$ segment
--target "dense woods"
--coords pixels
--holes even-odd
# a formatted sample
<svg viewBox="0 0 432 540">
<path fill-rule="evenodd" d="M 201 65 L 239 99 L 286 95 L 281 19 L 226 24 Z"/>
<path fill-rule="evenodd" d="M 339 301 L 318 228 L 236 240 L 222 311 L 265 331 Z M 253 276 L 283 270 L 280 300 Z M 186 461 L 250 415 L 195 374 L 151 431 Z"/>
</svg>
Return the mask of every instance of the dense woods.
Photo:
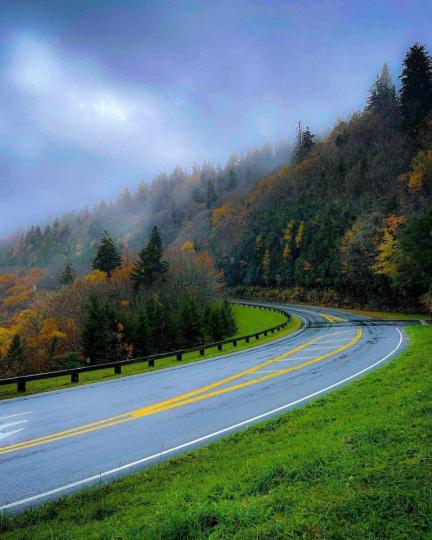
<svg viewBox="0 0 432 540">
<path fill-rule="evenodd" d="M 62 216 L 49 225 L 32 227 L 24 234 L 3 239 L 0 246 L 0 349 L 2 373 L 38 369 L 82 361 L 88 357 L 93 362 L 191 345 L 206 339 L 218 339 L 235 331 L 229 306 L 219 300 L 223 282 L 237 294 L 277 297 L 287 300 L 410 310 L 424 309 L 432 303 L 432 59 L 424 46 L 415 43 L 406 54 L 397 86 L 385 64 L 365 99 L 364 109 L 337 123 L 327 137 L 319 141 L 312 128 L 299 126 L 296 142 L 292 150 L 285 141 L 231 157 L 223 168 L 206 163 L 187 172 L 177 167 L 170 175 L 160 174 L 151 184 L 141 183 L 135 193 L 125 189 L 114 203 L 102 203 L 95 208 Z"/>
</svg>

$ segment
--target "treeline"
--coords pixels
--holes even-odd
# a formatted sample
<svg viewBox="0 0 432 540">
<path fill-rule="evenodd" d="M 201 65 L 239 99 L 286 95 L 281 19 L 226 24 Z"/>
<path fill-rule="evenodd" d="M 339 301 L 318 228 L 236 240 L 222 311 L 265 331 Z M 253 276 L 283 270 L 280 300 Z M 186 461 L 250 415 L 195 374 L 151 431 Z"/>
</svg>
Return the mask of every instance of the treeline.
<svg viewBox="0 0 432 540">
<path fill-rule="evenodd" d="M 272 175 L 258 181 L 246 198 L 232 198 L 213 212 L 213 228 L 210 242 L 217 261 L 224 270 L 227 283 L 247 294 L 258 289 L 268 289 L 291 301 L 325 302 L 336 305 L 354 305 L 413 310 L 432 305 L 432 69 L 430 56 L 423 45 L 416 44 L 406 53 L 400 78 L 401 86 L 398 92 L 386 65 L 372 86 L 364 111 L 353 114 L 349 120 L 339 122 L 325 141 L 318 142 L 309 128 L 300 130 L 291 162 Z"/>
<path fill-rule="evenodd" d="M 135 192 L 124 189 L 116 201 L 109 203 L 103 201 L 92 210 L 85 209 L 78 213 L 71 212 L 44 226 L 34 225 L 22 236 L 14 235 L 0 242 L 0 267 L 6 268 L 19 267 L 37 267 L 60 266 L 69 261 L 79 270 L 86 270 L 93 260 L 96 245 L 106 229 L 121 250 L 135 252 L 148 238 L 151 225 L 157 225 L 166 244 L 188 240 L 180 231 L 193 222 L 196 230 L 194 247 L 205 248 L 207 244 L 206 240 L 211 228 L 211 214 L 225 199 L 248 190 L 258 178 L 270 172 L 289 159 L 290 147 L 286 140 L 281 140 L 276 146 L 269 143 L 240 155 L 233 154 L 223 167 L 206 162 L 187 171 L 177 167 L 169 174 L 159 174 L 152 183 L 141 182 Z"/>
<path fill-rule="evenodd" d="M 164 252 L 159 232 L 155 225 L 147 243 L 136 257 L 130 259 L 120 252 L 107 232 L 101 236 L 92 265 L 93 271 L 82 277 L 77 277 L 73 266 L 69 261 L 59 274 L 56 288 L 37 287 L 44 283 L 44 271 L 34 269 L 21 277 L 11 273 L 0 275 L 0 314 L 6 324 L 0 327 L 0 377 L 34 372 L 75 367 L 84 364 L 94 364 L 129 358 L 143 357 L 155 353 L 191 347 L 223 339 L 236 333 L 236 324 L 230 304 L 221 299 L 222 277 L 210 256 L 203 252 L 197 253 L 188 242 L 182 246 L 173 246 Z"/>
</svg>

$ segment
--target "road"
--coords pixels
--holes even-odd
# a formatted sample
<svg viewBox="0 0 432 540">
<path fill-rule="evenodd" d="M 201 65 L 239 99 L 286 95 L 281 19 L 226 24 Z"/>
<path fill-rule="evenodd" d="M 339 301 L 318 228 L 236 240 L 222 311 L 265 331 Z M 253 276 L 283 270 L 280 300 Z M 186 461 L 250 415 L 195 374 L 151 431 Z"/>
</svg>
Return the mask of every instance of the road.
<svg viewBox="0 0 432 540">
<path fill-rule="evenodd" d="M 405 338 L 398 328 L 390 325 L 364 326 L 354 322 L 354 316 L 344 312 L 301 306 L 281 306 L 302 318 L 305 323 L 321 323 L 327 326 L 315 328 L 306 327 L 288 337 L 246 350 L 216 358 L 177 367 L 74 388 L 7 400 L 0 402 L 0 510 L 16 511 L 114 478 L 153 464 L 269 417 L 279 414 L 351 381 L 388 361 L 405 346 Z"/>
</svg>

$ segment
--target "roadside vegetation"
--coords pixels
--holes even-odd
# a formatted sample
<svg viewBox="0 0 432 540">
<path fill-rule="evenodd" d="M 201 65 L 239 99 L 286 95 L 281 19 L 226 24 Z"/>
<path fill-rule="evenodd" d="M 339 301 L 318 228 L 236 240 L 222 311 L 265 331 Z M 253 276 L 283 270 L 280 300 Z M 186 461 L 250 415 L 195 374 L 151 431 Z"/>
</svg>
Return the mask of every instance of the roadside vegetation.
<svg viewBox="0 0 432 540">
<path fill-rule="evenodd" d="M 432 455 L 432 364 L 430 360 L 432 345 L 432 327 L 407 327 L 410 347 L 387 365 L 351 384 L 303 407 L 192 452 L 131 476 L 13 517 L 4 516 L 0 522 L 4 539 L 86 538 L 159 539 L 284 539 L 288 538 L 375 539 L 423 539 L 429 537 L 432 525 Z"/>
<path fill-rule="evenodd" d="M 297 317 L 293 317 L 289 322 L 288 326 L 266 337 L 262 336 L 257 340 L 253 339 L 248 343 L 240 340 L 235 348 L 232 344 L 224 345 L 223 350 L 218 352 L 217 347 L 206 349 L 204 357 L 197 351 L 184 354 L 181 362 L 177 361 L 175 356 L 165 358 L 155 361 L 155 367 L 149 367 L 147 362 L 138 363 L 124 366 L 121 375 L 115 375 L 112 368 L 99 370 L 80 374 L 79 383 L 71 383 L 70 376 L 65 376 L 49 379 L 28 382 L 25 394 L 17 392 L 16 384 L 0 386 L 0 400 L 64 388 L 71 388 L 84 384 L 99 382 L 124 376 L 139 374 L 171 367 L 177 367 L 189 363 L 207 359 L 261 345 L 273 340 L 282 338 L 299 329 L 302 324 Z M 237 326 L 237 332 L 230 337 L 234 338 L 262 331 L 280 324 L 286 321 L 285 316 L 277 312 L 260 310 L 252 307 L 233 305 L 232 310 Z"/>
</svg>

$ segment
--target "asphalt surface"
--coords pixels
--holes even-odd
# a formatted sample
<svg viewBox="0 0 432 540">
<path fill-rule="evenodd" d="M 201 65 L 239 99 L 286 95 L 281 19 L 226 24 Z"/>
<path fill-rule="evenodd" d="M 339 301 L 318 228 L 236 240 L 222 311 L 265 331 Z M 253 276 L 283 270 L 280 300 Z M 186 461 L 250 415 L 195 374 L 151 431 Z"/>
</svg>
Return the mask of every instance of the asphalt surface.
<svg viewBox="0 0 432 540">
<path fill-rule="evenodd" d="M 295 334 L 251 349 L 187 365 L 64 390 L 0 401 L 0 510 L 14 512 L 81 489 L 104 482 L 158 462 L 269 417 L 276 415 L 345 384 L 390 360 L 405 346 L 405 338 L 398 328 L 390 325 L 364 326 L 358 323 L 359 317 L 344 312 L 300 306 L 283 306 L 303 319 L 307 326 Z M 312 323 L 326 323 L 324 327 L 306 327 Z"/>
</svg>

